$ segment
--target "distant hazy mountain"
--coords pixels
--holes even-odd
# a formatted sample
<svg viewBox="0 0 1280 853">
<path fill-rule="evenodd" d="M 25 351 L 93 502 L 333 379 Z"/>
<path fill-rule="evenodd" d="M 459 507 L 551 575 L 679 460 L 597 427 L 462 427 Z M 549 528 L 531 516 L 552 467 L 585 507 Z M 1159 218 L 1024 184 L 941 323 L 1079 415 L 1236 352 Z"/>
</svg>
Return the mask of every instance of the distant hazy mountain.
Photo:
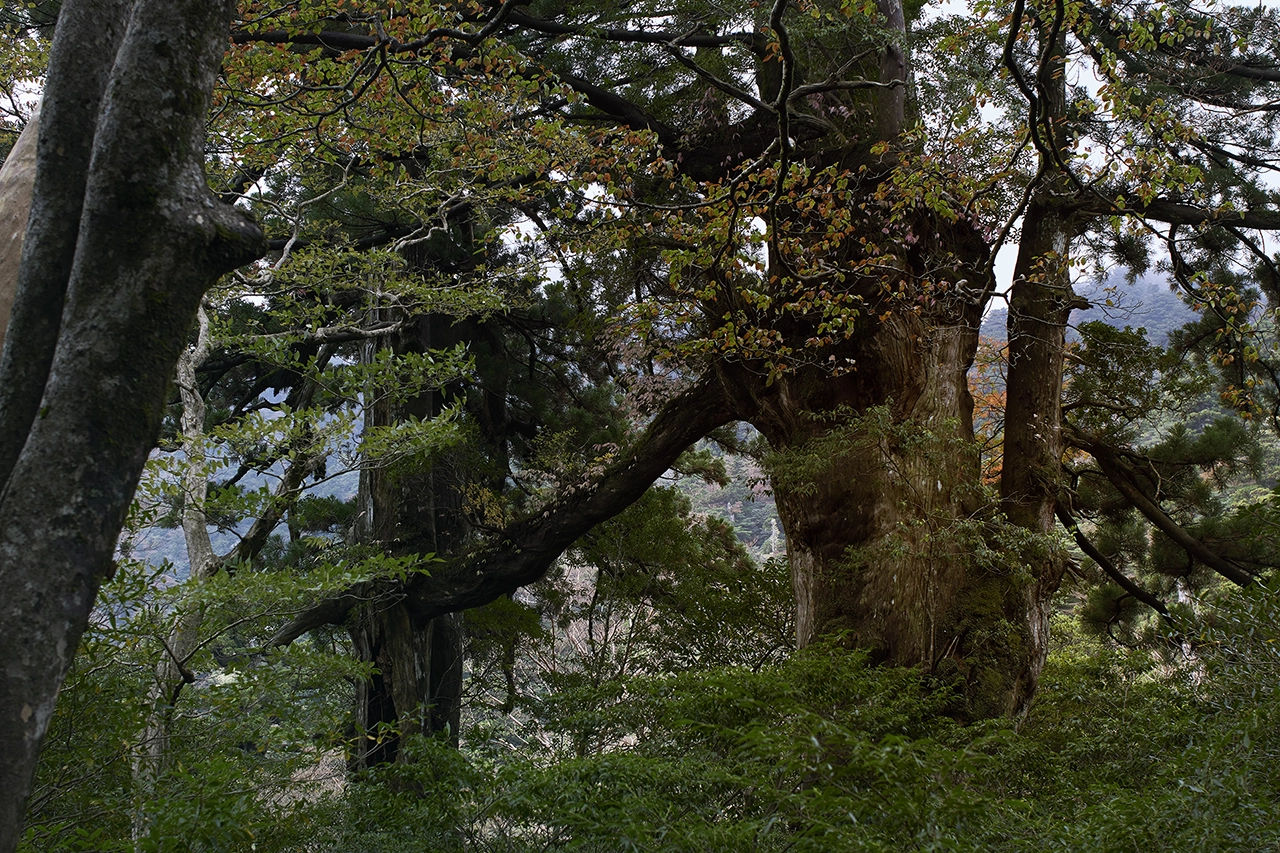
<svg viewBox="0 0 1280 853">
<path fill-rule="evenodd" d="M 1163 345 L 1170 332 L 1195 319 L 1195 313 L 1171 290 L 1167 279 L 1153 275 L 1139 278 L 1132 284 L 1126 283 L 1123 274 L 1115 274 L 1104 282 L 1076 284 L 1076 292 L 1090 301 L 1094 307 L 1084 311 L 1073 311 L 1070 320 L 1071 327 L 1087 321 L 1101 321 L 1117 327 L 1146 327 L 1151 343 Z M 1007 339 L 1007 308 L 998 308 L 989 312 L 983 321 L 981 331 L 982 335 L 998 340 Z M 1068 328 L 1068 338 L 1073 340 L 1079 337 L 1072 328 Z"/>
<path fill-rule="evenodd" d="M 152 527 L 140 531 L 129 543 L 130 553 L 136 558 L 157 566 L 172 562 L 174 578 L 185 579 L 190 571 L 184 536 L 180 527 L 170 528 Z M 345 500 L 353 500 L 358 488 L 359 474 L 355 471 L 348 471 L 330 479 L 312 485 L 305 490 L 306 494 L 319 497 L 332 496 Z M 249 519 L 241 523 L 236 532 L 220 530 L 210 525 L 210 535 L 215 553 L 222 554 L 231 550 L 241 534 L 246 533 L 253 520 Z M 253 473 L 246 476 L 241 484 L 248 491 L 274 486 L 274 480 L 260 473 Z M 287 536 L 287 527 L 282 523 L 274 532 Z M 340 469 L 340 464 L 336 458 L 331 461 L 332 469 Z"/>
</svg>

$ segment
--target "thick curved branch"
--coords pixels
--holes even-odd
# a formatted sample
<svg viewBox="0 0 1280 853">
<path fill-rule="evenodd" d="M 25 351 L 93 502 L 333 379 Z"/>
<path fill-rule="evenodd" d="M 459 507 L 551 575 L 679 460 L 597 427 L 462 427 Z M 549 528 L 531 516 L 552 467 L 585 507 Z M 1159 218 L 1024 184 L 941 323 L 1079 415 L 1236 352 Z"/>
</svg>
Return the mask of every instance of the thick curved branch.
<svg viewBox="0 0 1280 853">
<path fill-rule="evenodd" d="M 1280 210 L 1249 210 L 1239 211 L 1215 210 L 1179 202 L 1159 200 L 1154 200 L 1146 204 L 1138 203 L 1127 206 L 1124 211 L 1117 211 L 1114 205 L 1102 206 L 1090 204 L 1088 212 L 1098 215 L 1110 215 L 1120 212 L 1132 213 L 1145 218 L 1176 225 L 1202 226 L 1218 224 L 1258 230 L 1280 230 Z"/>
<path fill-rule="evenodd" d="M 538 512 L 508 527 L 491 544 L 434 568 L 430 575 L 417 575 L 402 587 L 383 591 L 404 594 L 417 613 L 424 619 L 483 605 L 541 578 L 565 549 L 598 524 L 622 512 L 643 494 L 691 444 L 737 417 L 718 378 L 706 376 L 663 408 L 631 450 L 593 483 L 567 493 Z M 376 585 L 365 584 L 324 600 L 296 617 L 270 640 L 272 646 L 286 645 L 311 629 L 343 621 L 352 607 L 377 592 Z"/>
<path fill-rule="evenodd" d="M 1268 82 L 1280 82 L 1280 69 L 1272 67 L 1262 67 L 1239 64 L 1224 64 L 1220 67 L 1214 67 L 1214 64 L 1205 63 L 1222 73 L 1247 79 Z"/>
<path fill-rule="evenodd" d="M 680 46 L 715 48 L 737 44 L 747 47 L 754 53 L 762 55 L 765 50 L 765 40 L 760 32 L 743 31 L 720 34 L 697 32 L 680 33 L 660 30 L 640 30 L 594 27 L 587 25 L 574 26 L 542 20 L 520 13 L 511 13 L 507 19 L 507 23 L 525 30 L 556 36 L 582 36 L 620 43 L 641 44 L 666 44 Z"/>
<path fill-rule="evenodd" d="M 244 29 L 232 31 L 232 41 L 237 44 L 263 43 L 312 46 L 340 51 L 363 50 L 380 47 L 393 54 L 416 52 L 439 40 L 448 39 L 476 44 L 504 25 L 552 36 L 583 36 L 617 43 L 640 44 L 673 44 L 692 47 L 721 47 L 738 44 L 762 54 L 764 50 L 764 40 L 759 34 L 748 31 L 734 32 L 720 35 L 695 32 L 683 33 L 661 30 L 639 30 L 566 25 L 538 19 L 512 10 L 515 4 L 507 1 L 480 31 L 471 32 L 450 28 L 436 28 L 411 41 L 404 42 L 384 34 L 364 34 L 338 31 L 294 32 L 283 30 L 252 31 Z"/>
<path fill-rule="evenodd" d="M 684 134 L 679 130 L 660 121 L 630 101 L 609 90 L 591 83 L 583 78 L 563 73 L 560 78 L 573 89 L 584 97 L 588 104 L 624 124 L 635 129 L 646 129 L 655 133 L 665 146 L 677 146 Z"/>
</svg>

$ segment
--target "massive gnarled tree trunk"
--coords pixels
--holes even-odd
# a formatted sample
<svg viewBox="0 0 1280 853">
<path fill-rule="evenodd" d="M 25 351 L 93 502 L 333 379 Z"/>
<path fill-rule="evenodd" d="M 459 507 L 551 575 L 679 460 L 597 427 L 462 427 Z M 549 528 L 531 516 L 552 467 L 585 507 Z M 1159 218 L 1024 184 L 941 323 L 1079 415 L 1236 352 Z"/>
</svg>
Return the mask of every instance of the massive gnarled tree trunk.
<svg viewBox="0 0 1280 853">
<path fill-rule="evenodd" d="M 203 176 L 204 129 L 212 85 L 224 49 L 233 2 L 68 0 L 61 9 L 44 99 L 35 192 L 16 301 L 0 369 L 0 586 L 5 590 L 0 636 L 5 677 L 0 683 L 0 853 L 12 851 L 21 831 L 21 817 L 42 739 L 101 580 L 110 572 L 115 542 L 143 465 L 157 437 L 171 376 L 204 292 L 221 275 L 260 254 L 260 230 L 211 195 Z"/>
<path fill-rule="evenodd" d="M 845 271 L 831 286 L 856 293 L 861 316 L 850 337 L 819 351 L 818 363 L 851 366 L 843 371 L 804 367 L 775 379 L 730 363 L 721 370 L 740 408 L 780 454 L 772 479 L 778 510 L 785 529 L 797 607 L 798 644 L 804 646 L 822 637 L 870 650 L 874 659 L 898 665 L 919 666 L 961 680 L 965 717 L 1006 715 L 1025 706 L 1045 651 L 1038 609 L 1026 605 L 1026 573 L 1016 568 L 1023 554 L 981 563 L 972 556 L 987 532 L 977 521 L 984 517 L 967 374 L 974 358 L 984 300 L 991 291 L 988 242 L 970 223 L 926 216 L 903 232 L 935 236 L 932 245 L 916 245 L 914 238 L 880 251 L 896 260 L 860 255 L 859 243 L 892 244 L 891 230 L 902 227 L 878 201 L 892 194 L 892 155 L 876 157 L 875 141 L 896 146 L 907 120 L 903 94 L 908 73 L 902 4 L 887 0 L 878 4 L 888 39 L 879 49 L 879 87 L 874 96 L 851 102 L 862 122 L 843 149 L 823 152 L 823 140 L 813 142 L 818 160 L 848 164 L 861 175 L 859 195 L 848 202 L 855 223 L 865 210 L 878 210 L 854 236 L 832 249 L 823 222 L 779 215 L 779 227 L 794 235 L 807 225 L 826 268 Z M 804 261 L 771 253 L 769 279 L 777 293 L 789 293 Z M 773 321 L 793 345 L 818 332 L 790 317 Z"/>
<path fill-rule="evenodd" d="M 783 455 L 773 480 L 781 519 L 785 527 L 797 601 L 797 639 L 801 646 L 837 631 L 850 631 L 855 644 L 879 649 L 894 662 L 929 661 L 941 653 L 928 624 L 933 618 L 918 606 L 958 584 L 942 565 L 951 555 L 924 550 L 898 561 L 877 546 L 899 538 L 905 547 L 919 537 L 907 528 L 915 522 L 941 522 L 972 513 L 975 495 L 963 493 L 977 469 L 972 445 L 971 403 L 964 376 L 973 354 L 976 331 L 973 326 L 928 327 L 914 318 L 895 316 L 877 324 L 860 343 L 858 371 L 837 377 L 815 373 L 794 375 L 753 390 L 760 412 L 751 420 Z M 800 466 L 795 475 L 785 470 L 788 465 Z"/>
<path fill-rule="evenodd" d="M 877 661 L 943 671 L 964 680 L 965 715 L 978 717 L 1011 713 L 1026 696 L 1021 686 L 1037 663 L 1029 615 L 1008 613 L 1002 601 L 1020 596 L 1023 580 L 1007 567 L 977 563 L 971 554 L 985 533 L 975 521 L 983 510 L 967 374 L 976 350 L 981 304 L 956 298 L 931 317 L 891 311 L 870 321 L 841 350 L 841 357 L 855 359 L 855 370 L 838 375 L 819 369 L 800 370 L 768 384 L 749 370 L 721 370 L 742 409 L 778 453 L 772 483 L 787 542 L 797 609 L 797 641 L 802 647 L 822 638 L 868 649 Z"/>
<path fill-rule="evenodd" d="M 803 482 L 788 479 L 781 467 L 774 484 L 792 561 L 801 645 L 836 634 L 892 663 L 946 669 L 963 678 L 969 716 L 1005 714 L 1024 705 L 1044 648 L 1016 554 L 1002 565 L 979 564 L 970 556 L 981 526 L 975 519 L 980 485 L 965 375 L 974 355 L 982 303 L 990 295 L 987 240 L 968 218 L 935 217 L 920 206 L 907 213 L 893 213 L 895 154 L 911 114 L 905 8 L 899 0 L 882 0 L 875 11 L 849 17 L 833 8 L 829 22 L 793 38 L 791 8 L 782 1 L 760 11 L 759 30 L 729 31 L 742 20 L 665 34 L 637 26 L 624 13 L 602 12 L 595 22 L 550 11 L 544 20 L 516 11 L 503 20 L 533 55 L 570 35 L 605 52 L 664 43 L 676 60 L 654 75 L 656 91 L 685 84 L 691 108 L 684 112 L 644 99 L 645 86 L 611 86 L 574 68 L 573 52 L 548 49 L 564 61 L 555 71 L 581 94 L 584 118 L 652 131 L 674 169 L 706 191 L 656 199 L 688 213 L 694 223 L 741 212 L 698 209 L 707 198 L 723 198 L 726 186 L 745 186 L 740 169 L 775 169 L 751 203 L 771 225 L 769 270 L 760 277 L 740 277 L 720 260 L 740 252 L 731 228 L 721 250 L 700 253 L 670 282 L 661 263 L 651 270 L 659 300 L 680 291 L 703 313 L 711 339 L 724 312 L 741 310 L 743 337 L 774 340 L 806 356 L 779 374 L 758 353 L 717 349 L 704 380 L 732 416 L 753 422 L 784 455 L 825 454 L 830 464 L 803 466 Z M 518 556 L 504 552 L 503 537 L 453 568 L 410 585 L 425 615 L 492 600 L 555 559 L 550 552 L 533 557 L 527 548 L 569 544 L 568 529 L 585 530 L 587 503 L 611 494 L 611 480 L 635 486 L 635 467 L 617 466 L 562 514 L 556 506 L 509 529 L 504 540 L 525 550 Z M 824 303 L 833 293 L 852 297 L 861 313 L 849 337 L 810 349 L 807 340 L 823 337 Z M 837 206 L 816 192 L 802 207 L 792 195 L 808 191 L 803 178 L 790 185 L 791 168 L 814 177 L 829 168 L 851 187 Z M 346 611 L 338 600 L 281 632 L 284 639 L 310 621 Z M 798 289 L 812 294 L 808 309 L 781 309 Z M 715 56 L 731 56 L 738 77 L 715 64 Z M 743 71 L 755 64 L 753 90 L 743 90 Z M 937 235 L 935 245 L 907 239 L 912 234 Z M 836 366 L 854 365 L 841 374 L 826 370 L 829 355 Z M 687 402 L 675 399 L 667 412 L 684 412 Z M 711 283 L 712 300 L 696 295 Z"/>
</svg>

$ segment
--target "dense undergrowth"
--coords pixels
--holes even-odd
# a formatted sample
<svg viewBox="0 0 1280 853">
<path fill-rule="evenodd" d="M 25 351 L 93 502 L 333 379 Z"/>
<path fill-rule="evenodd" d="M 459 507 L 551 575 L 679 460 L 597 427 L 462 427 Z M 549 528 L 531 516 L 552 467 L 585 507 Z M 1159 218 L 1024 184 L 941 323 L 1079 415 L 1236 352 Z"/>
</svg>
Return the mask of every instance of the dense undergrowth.
<svg viewBox="0 0 1280 853">
<path fill-rule="evenodd" d="M 97 671 L 78 671 L 61 703 L 24 849 L 31 851 L 109 850 L 406 851 L 1055 851 L 1252 851 L 1280 849 L 1280 592 L 1256 589 L 1234 593 L 1208 617 L 1157 649 L 1124 649 L 1083 635 L 1063 616 L 1037 700 L 1026 720 L 962 726 L 945 716 L 949 690 L 914 671 L 872 667 L 858 653 L 820 646 L 755 670 L 729 667 L 571 686 L 554 703 L 528 704 L 525 713 L 474 722 L 457 751 L 440 740 L 413 740 L 410 760 L 340 786 L 314 784 L 317 756 L 338 753 L 342 698 L 320 694 L 315 660 L 300 652 L 201 689 L 203 706 L 180 727 L 180 759 L 151 792 L 131 783 L 128 744 L 138 694 L 99 657 Z"/>
</svg>

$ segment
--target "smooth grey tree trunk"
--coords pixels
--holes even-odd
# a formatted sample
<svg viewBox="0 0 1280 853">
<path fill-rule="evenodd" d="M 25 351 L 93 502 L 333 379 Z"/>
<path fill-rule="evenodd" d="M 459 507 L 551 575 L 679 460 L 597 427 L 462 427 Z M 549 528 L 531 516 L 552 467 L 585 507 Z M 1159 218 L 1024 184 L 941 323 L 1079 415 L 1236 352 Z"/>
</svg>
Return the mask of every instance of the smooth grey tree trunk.
<svg viewBox="0 0 1280 853">
<path fill-rule="evenodd" d="M 56 27 L 43 98 L 37 150 L 37 167 L 21 265 L 4 348 L 0 356 L 0 484 L 8 479 L 38 412 L 55 351 L 75 255 L 100 105 L 135 0 L 72 0 L 63 4 Z"/>
<path fill-rule="evenodd" d="M 35 180 L 39 110 L 38 106 L 0 169 L 0 348 L 2 348 L 6 329 L 16 293 L 21 254 L 31 203 L 32 191 Z"/>
<path fill-rule="evenodd" d="M 66 0 L 57 27 L 43 109 L 37 175 L 19 288 L 0 370 L 0 539 L 0 658 L 6 670 L 0 685 L 0 853 L 15 849 L 40 746 L 100 584 L 112 571 L 114 546 L 143 466 L 158 434 L 170 379 L 204 292 L 224 273 L 258 257 L 264 242 L 259 228 L 211 194 L 203 174 L 204 130 L 213 84 L 226 41 L 234 0 Z"/>
</svg>

